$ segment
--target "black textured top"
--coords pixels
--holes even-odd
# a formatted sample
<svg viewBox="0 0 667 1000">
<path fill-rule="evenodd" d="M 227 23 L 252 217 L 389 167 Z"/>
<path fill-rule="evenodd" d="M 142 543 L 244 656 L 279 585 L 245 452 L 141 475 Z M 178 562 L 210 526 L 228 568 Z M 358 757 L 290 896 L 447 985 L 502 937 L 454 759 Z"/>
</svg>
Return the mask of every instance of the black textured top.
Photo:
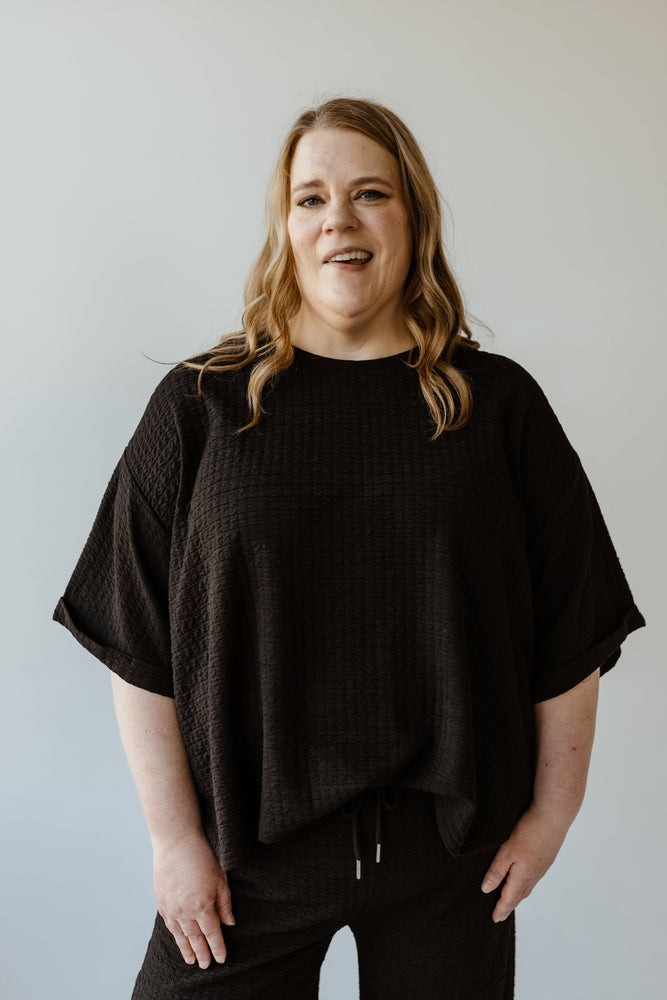
<svg viewBox="0 0 667 1000">
<path fill-rule="evenodd" d="M 365 787 L 393 783 L 432 792 L 442 841 L 454 855 L 500 844 L 531 800 L 534 769 L 534 703 L 564 693 L 599 667 L 604 674 L 617 662 L 626 636 L 647 623 L 635 604 L 587 475 L 538 382 L 519 363 L 505 356 L 461 345 L 452 360 L 473 384 L 474 412 L 466 427 L 429 439 L 435 428 L 408 351 L 373 360 L 332 359 L 295 348 L 295 360 L 264 391 L 260 425 L 236 436 L 229 433 L 249 420 L 245 395 L 250 368 L 203 375 L 204 399 L 192 399 L 198 373 L 177 364 L 160 380 L 109 481 L 87 540 L 53 616 L 90 652 L 129 683 L 175 699 L 177 714 L 201 804 L 204 828 L 224 870 L 241 864 L 255 841 L 274 842 L 333 810 Z"/>
</svg>

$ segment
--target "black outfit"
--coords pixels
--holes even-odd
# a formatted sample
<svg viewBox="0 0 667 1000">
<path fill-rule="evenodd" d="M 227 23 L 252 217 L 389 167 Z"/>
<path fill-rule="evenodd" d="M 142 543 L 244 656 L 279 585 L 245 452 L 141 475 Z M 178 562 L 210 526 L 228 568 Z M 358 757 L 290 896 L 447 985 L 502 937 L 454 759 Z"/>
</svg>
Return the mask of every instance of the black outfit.
<svg viewBox="0 0 667 1000">
<path fill-rule="evenodd" d="M 348 925 L 354 936 L 358 954 L 359 1000 L 513 1000 L 515 972 L 515 916 L 496 924 L 491 916 L 501 890 L 485 895 L 479 887 L 496 850 L 487 850 L 455 858 L 443 846 L 437 827 L 432 795 L 410 787 L 368 788 L 329 815 L 307 825 L 279 843 L 259 844 L 242 865 L 227 872 L 236 924 L 221 927 L 228 954 L 225 964 L 212 963 L 207 969 L 187 965 L 159 913 L 131 1000 L 317 1000 L 321 966 L 335 932 Z M 358 822 L 362 877 L 357 881 L 351 861 L 349 824 L 355 809 Z M 376 843 L 377 805 L 382 814 L 381 861 L 377 864 Z M 351 1000 L 357 994 L 340 992 L 340 1000 Z"/>
<path fill-rule="evenodd" d="M 204 829 L 225 871 L 243 865 L 258 844 L 278 844 L 331 815 L 366 788 L 393 785 L 430 794 L 443 847 L 454 858 L 492 849 L 505 839 L 533 796 L 534 703 L 563 693 L 600 667 L 604 674 L 617 662 L 626 636 L 646 623 L 634 601 L 587 475 L 539 384 L 513 359 L 460 345 L 453 360 L 473 385 L 474 412 L 466 427 L 429 440 L 435 429 L 408 352 L 371 360 L 331 359 L 295 347 L 295 360 L 263 392 L 260 424 L 236 436 L 231 432 L 249 420 L 246 393 L 249 370 L 203 374 L 204 399 L 193 399 L 198 372 L 177 365 L 160 381 L 111 476 L 85 547 L 53 615 L 92 653 L 129 682 L 176 699 L 177 714 L 201 803 Z M 351 878 L 357 873 L 350 846 Z"/>
</svg>

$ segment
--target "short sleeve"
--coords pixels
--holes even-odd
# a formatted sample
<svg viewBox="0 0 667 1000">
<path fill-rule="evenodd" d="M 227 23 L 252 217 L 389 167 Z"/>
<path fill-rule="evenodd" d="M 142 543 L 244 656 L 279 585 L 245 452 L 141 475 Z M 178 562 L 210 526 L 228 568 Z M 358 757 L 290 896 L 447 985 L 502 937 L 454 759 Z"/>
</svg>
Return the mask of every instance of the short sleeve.
<svg viewBox="0 0 667 1000">
<path fill-rule="evenodd" d="M 66 627 L 82 646 L 129 683 L 163 695 L 174 696 L 170 662 L 170 644 L 168 602 L 169 536 L 134 483 L 124 453 L 108 483 L 88 537 L 64 592 L 53 613 L 53 619 Z"/>
<path fill-rule="evenodd" d="M 169 577 L 172 523 L 179 480 L 179 440 L 171 404 L 175 376 L 170 373 L 157 385 L 132 436 L 108 482 L 92 526 L 71 577 L 51 617 L 66 627 L 82 646 L 129 683 L 166 696 L 174 696 L 171 656 L 169 604 Z"/>
<path fill-rule="evenodd" d="M 542 389 L 534 382 L 534 393 L 526 412 L 522 444 L 522 484 L 526 518 L 527 558 L 530 572 L 534 619 L 534 651 L 530 690 L 534 703 L 552 698 L 575 686 L 599 667 L 603 675 L 615 665 L 621 654 L 621 644 L 629 634 L 647 623 L 637 607 L 588 476 Z"/>
</svg>

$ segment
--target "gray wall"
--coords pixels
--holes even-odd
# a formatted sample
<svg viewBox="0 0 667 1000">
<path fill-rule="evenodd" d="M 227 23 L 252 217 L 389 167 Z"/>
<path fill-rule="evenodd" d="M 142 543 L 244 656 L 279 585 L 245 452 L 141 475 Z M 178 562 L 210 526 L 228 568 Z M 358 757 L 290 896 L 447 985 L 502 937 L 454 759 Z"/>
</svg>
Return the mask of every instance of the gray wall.
<svg viewBox="0 0 667 1000">
<path fill-rule="evenodd" d="M 449 208 L 446 219 L 450 257 L 471 311 L 496 331 L 493 339 L 479 328 L 483 348 L 513 356 L 544 386 L 589 474 L 647 627 L 629 637 L 618 664 L 601 684 L 599 721 L 586 801 L 554 866 L 518 911 L 517 1000 L 661 998 L 664 979 L 665 796 L 664 477 L 665 6 L 651 0 L 542 3 L 476 0 L 307 4 L 283 2 L 5 0 L 0 6 L 2 265 L 3 548 L 2 865 L 0 992 L 5 1000 L 117 1000 L 129 996 L 153 923 L 150 843 L 114 719 L 108 671 L 50 618 L 89 530 L 104 487 L 157 382 L 167 370 L 142 355 L 172 363 L 209 345 L 240 323 L 243 280 L 261 241 L 265 183 L 283 133 L 299 109 L 340 93 L 380 99 L 402 115 L 420 140 Z M 357 996 L 356 951 L 348 928 L 337 933 L 322 969 L 322 997 L 339 1000 Z"/>
</svg>

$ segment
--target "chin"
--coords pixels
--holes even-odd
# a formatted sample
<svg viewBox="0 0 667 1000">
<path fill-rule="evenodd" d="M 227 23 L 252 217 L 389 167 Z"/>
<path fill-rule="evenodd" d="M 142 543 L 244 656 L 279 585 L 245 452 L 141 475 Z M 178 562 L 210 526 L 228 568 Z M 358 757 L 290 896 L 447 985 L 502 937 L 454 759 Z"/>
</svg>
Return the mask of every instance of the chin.
<svg viewBox="0 0 667 1000">
<path fill-rule="evenodd" d="M 357 301 L 352 302 L 348 301 L 344 302 L 339 301 L 327 304 L 327 309 L 332 315 L 351 320 L 361 316 L 368 312 L 369 303 L 360 303 Z"/>
</svg>

